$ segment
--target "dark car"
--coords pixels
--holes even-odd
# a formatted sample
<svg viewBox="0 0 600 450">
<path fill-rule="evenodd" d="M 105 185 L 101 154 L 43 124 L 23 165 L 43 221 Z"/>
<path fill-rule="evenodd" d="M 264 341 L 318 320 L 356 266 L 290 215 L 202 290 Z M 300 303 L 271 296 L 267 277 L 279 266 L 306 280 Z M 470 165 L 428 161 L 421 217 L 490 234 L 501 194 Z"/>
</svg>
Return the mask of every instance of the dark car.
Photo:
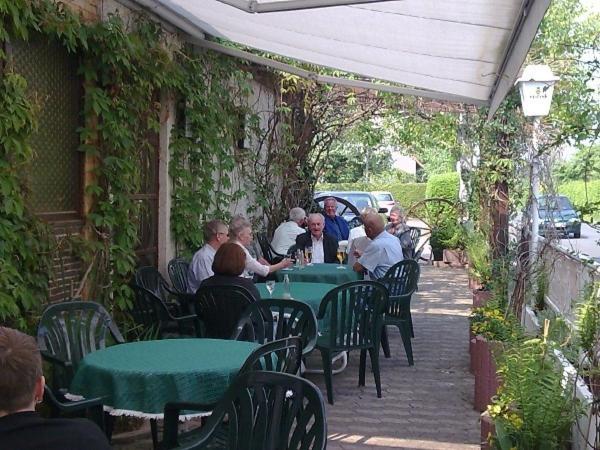
<svg viewBox="0 0 600 450">
<path fill-rule="evenodd" d="M 559 235 L 567 237 L 572 234 L 574 238 L 580 238 L 581 234 L 581 220 L 568 198 L 564 196 L 540 196 L 538 200 L 540 224 L 539 225 L 539 234 L 543 236 L 550 235 Z"/>
</svg>

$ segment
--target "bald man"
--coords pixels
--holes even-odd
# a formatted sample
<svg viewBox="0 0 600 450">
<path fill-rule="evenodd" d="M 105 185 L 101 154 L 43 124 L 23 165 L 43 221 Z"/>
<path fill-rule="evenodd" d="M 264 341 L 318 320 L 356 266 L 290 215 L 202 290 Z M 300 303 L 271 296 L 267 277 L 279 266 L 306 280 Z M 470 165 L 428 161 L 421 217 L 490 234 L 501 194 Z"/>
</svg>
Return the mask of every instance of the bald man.
<svg viewBox="0 0 600 450">
<path fill-rule="evenodd" d="M 353 266 L 354 271 L 362 273 L 366 272 L 372 280 L 378 279 L 383 277 L 389 268 L 398 262 L 403 260 L 403 254 L 400 242 L 396 237 L 386 231 L 383 220 L 379 214 L 372 212 L 365 215 L 363 219 L 366 234 L 372 241 L 366 248 L 358 260 Z"/>
</svg>

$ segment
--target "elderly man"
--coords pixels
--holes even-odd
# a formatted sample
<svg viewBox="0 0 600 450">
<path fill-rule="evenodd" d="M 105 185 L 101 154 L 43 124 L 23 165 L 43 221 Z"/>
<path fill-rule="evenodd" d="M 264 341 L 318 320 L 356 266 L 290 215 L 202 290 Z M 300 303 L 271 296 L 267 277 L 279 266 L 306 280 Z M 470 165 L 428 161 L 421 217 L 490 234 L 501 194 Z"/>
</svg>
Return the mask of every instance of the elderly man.
<svg viewBox="0 0 600 450">
<path fill-rule="evenodd" d="M 297 236 L 305 232 L 304 226 L 306 221 L 306 213 L 302 208 L 296 207 L 289 210 L 289 221 L 283 223 L 278 226 L 274 233 L 271 245 L 274 251 L 280 254 L 285 255 L 294 244 Z"/>
<path fill-rule="evenodd" d="M 349 236 L 349 229 L 348 225 L 344 219 L 337 215 L 337 200 L 333 197 L 329 197 L 324 200 L 325 222 L 324 232 L 336 238 L 337 241 L 343 240 L 347 240 Z"/>
<path fill-rule="evenodd" d="M 214 275 L 212 266 L 216 252 L 221 245 L 228 240 L 228 228 L 226 224 L 219 220 L 213 220 L 204 224 L 203 231 L 205 244 L 194 255 L 188 270 L 188 284 L 190 293 L 195 293 L 203 280 Z"/>
<path fill-rule="evenodd" d="M 360 254 L 358 261 L 354 263 L 353 268 L 356 272 L 364 273 L 366 270 L 371 280 L 382 278 L 390 267 L 398 262 L 403 260 L 403 255 L 402 248 L 398 239 L 391 234 L 385 231 L 384 223 L 380 215 L 376 213 L 368 213 L 363 219 L 366 234 L 372 241 L 366 248 L 364 253 Z"/>
<path fill-rule="evenodd" d="M 296 237 L 296 244 L 297 248 L 304 250 L 308 247 L 312 247 L 312 255 L 311 262 L 316 263 L 332 263 L 336 262 L 336 257 L 338 246 L 338 241 L 335 237 L 324 232 L 324 216 L 318 213 L 308 215 L 308 225 L 309 231 L 305 233 L 301 234 Z"/>
</svg>

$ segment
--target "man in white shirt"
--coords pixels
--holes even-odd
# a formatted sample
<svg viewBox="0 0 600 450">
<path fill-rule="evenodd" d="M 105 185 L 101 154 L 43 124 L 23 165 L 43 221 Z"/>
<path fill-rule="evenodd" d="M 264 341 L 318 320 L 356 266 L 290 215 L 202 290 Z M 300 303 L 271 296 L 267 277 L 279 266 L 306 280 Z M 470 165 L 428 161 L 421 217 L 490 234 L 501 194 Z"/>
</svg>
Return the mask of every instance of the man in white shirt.
<svg viewBox="0 0 600 450">
<path fill-rule="evenodd" d="M 385 231 L 384 223 L 380 215 L 376 213 L 368 213 L 363 219 L 366 234 L 372 241 L 366 248 L 364 252 L 354 264 L 353 269 L 357 272 L 363 273 L 366 271 L 372 280 L 378 279 L 383 277 L 389 268 L 398 262 L 403 260 L 403 254 L 400 242 L 396 237 Z"/>
<path fill-rule="evenodd" d="M 218 249 L 228 238 L 228 228 L 226 224 L 219 220 L 213 220 L 204 224 L 203 230 L 205 245 L 195 253 L 188 269 L 188 284 L 190 293 L 195 293 L 203 280 L 213 275 L 212 266 L 215 254 Z"/>
<path fill-rule="evenodd" d="M 274 233 L 271 245 L 274 251 L 282 255 L 286 255 L 290 247 L 294 245 L 297 236 L 305 232 L 304 226 L 306 221 L 306 213 L 302 208 L 296 207 L 289 210 L 289 221 L 283 223 L 278 226 Z"/>
<path fill-rule="evenodd" d="M 308 225 L 309 231 L 305 233 L 298 235 L 296 239 L 296 245 L 298 249 L 304 250 L 308 247 L 312 247 L 312 253 L 311 262 L 316 263 L 335 263 L 338 246 L 338 242 L 336 238 L 328 234 L 324 233 L 324 216 L 318 213 L 308 215 Z"/>
</svg>

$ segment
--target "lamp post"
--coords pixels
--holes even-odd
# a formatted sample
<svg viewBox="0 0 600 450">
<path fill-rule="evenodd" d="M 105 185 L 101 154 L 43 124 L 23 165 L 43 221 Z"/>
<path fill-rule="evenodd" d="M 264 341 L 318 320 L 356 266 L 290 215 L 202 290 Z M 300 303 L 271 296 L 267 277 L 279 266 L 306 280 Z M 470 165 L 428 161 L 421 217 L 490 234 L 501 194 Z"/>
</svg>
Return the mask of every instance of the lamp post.
<svg viewBox="0 0 600 450">
<path fill-rule="evenodd" d="M 538 203 L 539 189 L 539 170 L 538 137 L 540 122 L 540 118 L 547 115 L 549 112 L 553 93 L 554 85 L 560 78 L 555 76 L 547 65 L 530 65 L 525 68 L 521 77 L 514 84 L 519 86 L 523 114 L 528 117 L 533 117 L 533 124 L 531 148 L 532 152 L 531 185 L 532 191 L 532 200 L 530 212 L 532 218 L 530 242 L 530 255 L 533 255 L 532 259 L 536 258 L 538 249 L 537 249 L 539 226 L 539 207 Z"/>
</svg>

